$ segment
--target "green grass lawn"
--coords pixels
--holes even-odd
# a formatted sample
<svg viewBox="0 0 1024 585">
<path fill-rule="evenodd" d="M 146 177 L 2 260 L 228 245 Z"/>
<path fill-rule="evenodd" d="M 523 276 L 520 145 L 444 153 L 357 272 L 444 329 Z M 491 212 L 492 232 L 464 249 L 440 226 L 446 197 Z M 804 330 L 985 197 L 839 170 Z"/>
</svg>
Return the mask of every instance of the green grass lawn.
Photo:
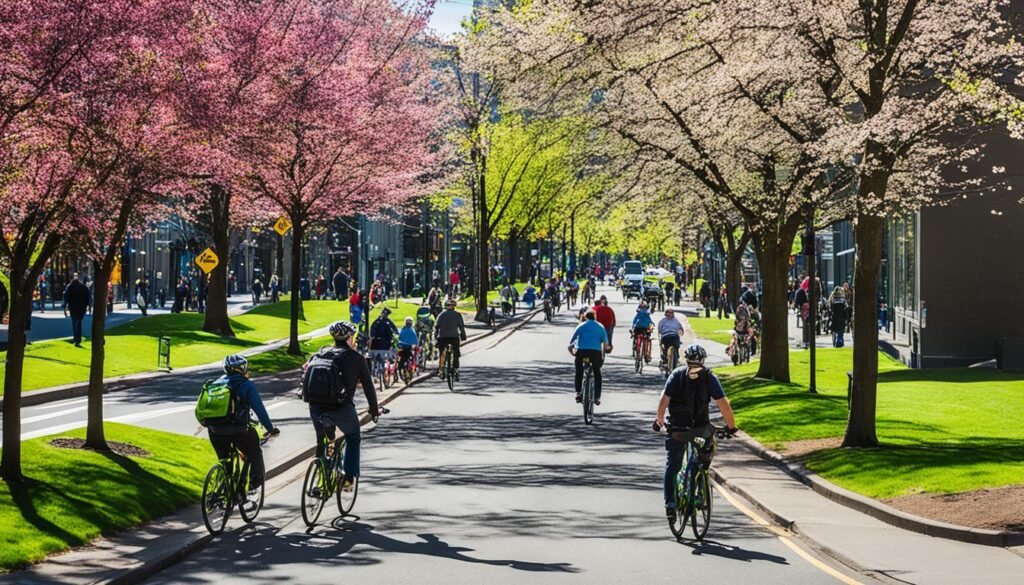
<svg viewBox="0 0 1024 585">
<path fill-rule="evenodd" d="M 803 461 L 806 466 L 836 484 L 872 497 L 885 498 L 920 492 L 949 493 L 1024 483 L 1024 378 L 1022 374 L 983 369 L 911 370 L 881 354 L 876 431 L 883 446 L 876 449 L 825 449 L 808 455 Z M 768 447 L 781 450 L 791 441 L 843 437 L 847 418 L 846 373 L 852 369 L 852 349 L 818 349 L 817 373 L 818 395 L 809 394 L 806 389 L 809 373 L 807 352 L 791 352 L 792 385 L 753 379 L 757 364 L 717 368 L 735 410 L 739 426 Z"/>
<path fill-rule="evenodd" d="M 171 338 L 171 366 L 177 368 L 209 363 L 239 351 L 275 340 L 287 338 L 289 330 L 289 304 L 284 301 L 274 304 L 262 305 L 245 314 L 230 319 L 237 338 L 224 338 L 201 331 L 203 315 L 194 313 L 164 314 L 139 319 L 107 330 L 105 377 L 124 375 L 154 370 L 156 365 L 158 338 L 164 335 Z M 86 381 L 89 373 L 90 341 L 86 340 L 79 349 L 65 341 L 38 342 L 27 348 L 23 382 L 25 391 Z M 299 321 L 299 333 L 303 334 L 328 325 L 333 321 L 350 318 L 348 302 L 326 301 L 304 301 L 304 319 Z M 403 316 L 415 314 L 416 305 L 400 302 L 397 309 L 389 302 L 393 312 L 392 318 L 400 327 Z M 272 357 L 265 360 L 266 366 L 293 364 L 294 359 L 276 359 Z M 376 317 L 378 309 L 373 309 L 371 317 Z M 0 361 L 5 357 L 5 352 L 0 352 Z M 0 376 L 5 366 L 0 362 Z"/>
<path fill-rule="evenodd" d="M 728 345 L 731 339 L 732 329 L 734 325 L 734 319 L 720 319 L 713 313 L 711 318 L 704 318 L 702 312 L 698 317 L 686 316 L 690 327 L 695 333 L 698 338 L 711 340 L 720 343 Z"/>
<path fill-rule="evenodd" d="M 90 542 L 94 538 L 168 514 L 199 499 L 205 474 L 216 459 L 208 440 L 112 423 L 106 423 L 107 440 L 133 444 L 150 452 L 149 456 L 139 457 L 52 447 L 49 443 L 53 436 L 22 442 L 23 467 L 27 480 L 22 486 L 0 482 L 0 525 L 5 526 L 0 536 L 0 571 L 10 571 L 41 560 L 47 555 Z M 84 438 L 85 429 L 78 429 L 58 436 Z"/>
</svg>

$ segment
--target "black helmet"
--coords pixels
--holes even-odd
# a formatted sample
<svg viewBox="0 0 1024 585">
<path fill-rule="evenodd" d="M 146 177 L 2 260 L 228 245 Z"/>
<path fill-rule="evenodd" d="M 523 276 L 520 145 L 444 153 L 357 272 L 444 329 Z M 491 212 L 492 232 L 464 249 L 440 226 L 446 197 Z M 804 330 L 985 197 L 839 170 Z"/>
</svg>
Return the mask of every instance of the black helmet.
<svg viewBox="0 0 1024 585">
<path fill-rule="evenodd" d="M 686 348 L 683 355 L 687 363 L 703 364 L 707 356 L 706 352 L 700 345 L 692 344 Z"/>
<path fill-rule="evenodd" d="M 338 321 L 331 325 L 329 329 L 330 334 L 336 341 L 344 341 L 356 333 L 356 327 L 351 323 L 343 321 Z"/>
</svg>

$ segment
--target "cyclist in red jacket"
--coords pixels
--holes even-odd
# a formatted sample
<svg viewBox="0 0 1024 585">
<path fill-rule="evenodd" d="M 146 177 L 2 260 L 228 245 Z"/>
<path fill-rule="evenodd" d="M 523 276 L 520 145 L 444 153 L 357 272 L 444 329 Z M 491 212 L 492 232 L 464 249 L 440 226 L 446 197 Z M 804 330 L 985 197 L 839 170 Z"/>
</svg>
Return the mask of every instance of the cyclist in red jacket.
<svg viewBox="0 0 1024 585">
<path fill-rule="evenodd" d="M 596 314 L 596 320 L 606 329 L 608 338 L 608 354 L 613 350 L 613 331 L 616 324 L 616 319 L 614 310 L 608 304 L 607 296 L 602 295 L 594 306 L 594 310 Z"/>
</svg>

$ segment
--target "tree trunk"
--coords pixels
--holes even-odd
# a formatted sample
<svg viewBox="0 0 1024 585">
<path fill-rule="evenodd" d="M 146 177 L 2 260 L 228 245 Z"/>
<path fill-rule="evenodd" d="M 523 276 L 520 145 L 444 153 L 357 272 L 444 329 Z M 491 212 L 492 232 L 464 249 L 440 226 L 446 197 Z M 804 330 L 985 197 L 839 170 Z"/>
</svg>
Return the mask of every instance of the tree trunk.
<svg viewBox="0 0 1024 585">
<path fill-rule="evenodd" d="M 3 448 L 0 457 L 0 475 L 7 483 L 20 482 L 23 478 L 21 464 L 21 421 L 20 417 L 22 382 L 26 344 L 25 328 L 32 296 L 32 291 L 45 264 L 52 255 L 60 239 L 58 234 L 50 233 L 39 247 L 14 244 L 15 254 L 11 261 L 9 280 L 10 310 L 8 344 L 4 376 L 3 407 Z M 30 260 L 33 248 L 39 252 L 34 259 Z"/>
<path fill-rule="evenodd" d="M 739 300 L 739 291 L 741 284 L 742 276 L 741 272 L 743 255 L 749 242 L 750 238 L 749 231 L 744 228 L 744 233 L 737 242 L 732 234 L 726 235 L 726 241 L 728 245 L 726 251 L 726 277 L 727 297 L 733 310 L 738 306 Z"/>
<path fill-rule="evenodd" d="M 788 315 L 787 305 L 788 259 L 792 244 L 782 245 L 774 238 L 766 238 L 766 241 L 758 243 L 758 261 L 762 277 L 761 328 L 760 350 L 761 354 L 757 377 L 785 382 L 790 382 Z M 793 241 L 785 238 L 782 241 Z"/>
<path fill-rule="evenodd" d="M 28 309 L 28 304 L 31 300 L 31 285 L 26 285 L 26 281 L 35 282 L 31 279 L 19 279 L 16 274 L 25 274 L 25 263 L 18 263 L 12 266 L 10 277 L 10 311 L 8 344 L 4 382 L 3 419 L 3 439 L 2 460 L 0 460 L 0 474 L 7 483 L 20 482 L 23 478 L 21 468 L 21 429 L 20 410 L 23 368 L 26 344 L 25 327 Z"/>
<path fill-rule="evenodd" d="M 872 317 L 875 313 L 878 284 L 881 268 L 881 255 L 885 224 L 883 217 L 858 213 L 855 235 L 856 249 L 853 344 L 854 349 L 853 364 L 853 385 L 848 423 L 843 442 L 843 447 L 873 447 L 879 444 L 876 432 L 876 413 L 878 354 L 878 339 L 877 320 Z M 865 187 L 873 188 L 871 192 L 885 192 L 873 190 L 874 185 L 862 185 L 862 192 Z"/>
<path fill-rule="evenodd" d="M 303 314 L 301 295 L 301 288 L 299 284 L 301 276 L 302 245 L 305 227 L 301 223 L 301 219 L 294 216 L 290 218 L 293 224 L 292 233 L 291 260 L 292 264 L 291 269 L 292 293 L 290 299 L 290 324 L 288 353 L 292 355 L 302 355 L 301 349 L 298 338 L 298 323 Z"/>
<path fill-rule="evenodd" d="M 94 262 L 95 276 L 93 292 L 93 316 L 91 330 L 91 358 L 88 390 L 86 446 L 98 450 L 110 450 L 105 440 L 103 413 L 105 346 L 105 325 L 107 306 L 107 295 L 113 259 L 111 254 L 111 261 Z"/>
<path fill-rule="evenodd" d="M 210 184 L 209 202 L 211 215 L 211 225 L 214 249 L 219 257 L 219 263 L 210 274 L 204 317 L 203 331 L 227 337 L 235 337 L 228 314 L 227 292 L 227 277 L 229 256 L 230 204 L 231 196 L 229 192 L 217 184 Z"/>
</svg>

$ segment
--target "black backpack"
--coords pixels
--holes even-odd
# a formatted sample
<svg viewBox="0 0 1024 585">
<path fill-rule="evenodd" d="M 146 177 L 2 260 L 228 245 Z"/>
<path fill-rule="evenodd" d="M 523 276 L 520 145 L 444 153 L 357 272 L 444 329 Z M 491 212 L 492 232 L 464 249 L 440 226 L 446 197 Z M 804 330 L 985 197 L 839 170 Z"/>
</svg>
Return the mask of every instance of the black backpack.
<svg viewBox="0 0 1024 585">
<path fill-rule="evenodd" d="M 340 354 L 333 348 L 325 348 L 310 358 L 306 365 L 302 380 L 302 400 L 308 403 L 329 406 L 340 406 L 345 402 L 346 396 L 340 378 L 340 369 L 336 364 L 336 359 Z"/>
<path fill-rule="evenodd" d="M 672 427 L 685 428 L 692 428 L 698 419 L 707 418 L 710 399 L 709 383 L 710 369 L 702 368 L 696 380 L 691 380 L 688 375 L 688 368 L 682 368 L 675 371 L 680 376 L 679 383 L 682 387 L 682 392 L 674 392 L 670 399 L 668 411 Z"/>
</svg>

